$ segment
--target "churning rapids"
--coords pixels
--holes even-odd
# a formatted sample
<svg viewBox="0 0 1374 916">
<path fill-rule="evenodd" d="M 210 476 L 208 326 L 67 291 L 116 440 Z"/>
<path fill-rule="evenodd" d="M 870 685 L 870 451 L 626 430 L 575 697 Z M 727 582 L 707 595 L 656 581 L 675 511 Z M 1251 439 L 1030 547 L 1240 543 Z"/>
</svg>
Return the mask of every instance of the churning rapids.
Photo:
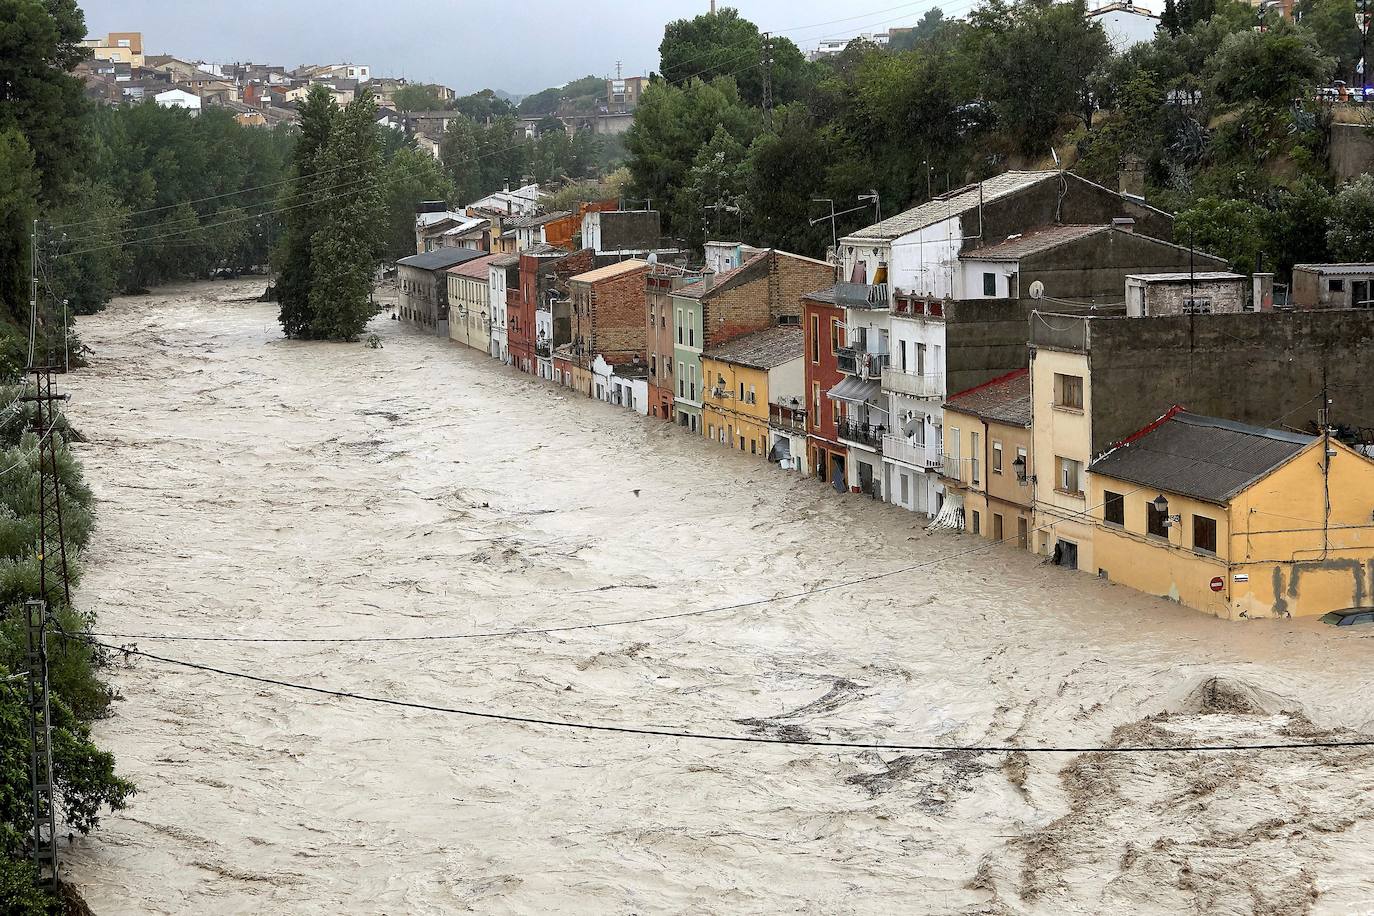
<svg viewBox="0 0 1374 916">
<path fill-rule="evenodd" d="M 963 554 L 860 586 L 723 613 L 621 627 L 458 641 L 314 644 L 115 640 L 179 659 L 300 683 L 420 703 L 560 719 L 757 736 L 907 743 L 1174 744 L 1346 738 L 1374 728 L 1367 705 L 1371 638 L 1305 621 L 1224 622 L 1042 563 L 1009 547 L 971 553 L 974 537 L 927 533 L 913 515 L 831 490 L 637 415 L 565 393 L 454 344 L 376 319 L 384 348 L 284 341 L 258 281 L 184 286 L 118 300 L 80 325 L 92 364 L 64 379 L 100 518 L 78 599 L 113 634 L 345 637 L 443 634 L 625 619 L 747 601 Z M 65 848 L 66 870 L 99 915 L 159 913 L 1155 913 L 1353 913 L 1374 907 L 1374 751 L 1354 749 L 1251 753 L 927 755 L 632 736 L 488 721 L 312 694 L 131 658 L 108 672 L 122 698 L 96 732 L 141 790 L 129 809 Z"/>
</svg>

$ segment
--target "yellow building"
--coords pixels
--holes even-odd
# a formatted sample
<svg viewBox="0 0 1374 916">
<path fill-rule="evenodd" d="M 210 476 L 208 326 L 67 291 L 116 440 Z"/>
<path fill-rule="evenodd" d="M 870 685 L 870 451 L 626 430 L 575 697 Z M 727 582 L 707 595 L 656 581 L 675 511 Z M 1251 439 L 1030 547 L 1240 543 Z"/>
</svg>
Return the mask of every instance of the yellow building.
<svg viewBox="0 0 1374 916">
<path fill-rule="evenodd" d="M 942 479 L 946 489 L 946 501 L 962 500 L 964 529 L 987 538 L 1015 544 L 1022 549 L 1029 549 L 1033 515 L 1033 499 L 1029 481 L 1034 472 L 1030 378 L 1027 370 L 1020 369 L 950 397 L 944 406 Z"/>
<path fill-rule="evenodd" d="M 448 298 L 448 332 L 450 339 L 485 353 L 490 350 L 490 321 L 491 311 L 489 277 L 489 266 L 495 255 L 487 255 L 469 260 L 447 270 Z"/>
<path fill-rule="evenodd" d="M 94 59 L 128 63 L 135 67 L 144 67 L 145 61 L 141 32 L 114 32 L 98 38 L 88 38 L 82 42 L 83 46 L 89 48 Z"/>
<path fill-rule="evenodd" d="M 1333 610 L 1374 606 L 1374 462 L 1335 440 L 1258 427 L 1174 410 L 1092 463 L 1087 476 L 1087 503 L 1091 506 L 1093 563 L 1102 577 L 1217 615 L 1230 618 L 1317 616 Z"/>
<path fill-rule="evenodd" d="M 802 328 L 794 326 L 779 326 L 746 334 L 705 350 L 701 356 L 703 386 L 701 431 L 705 437 L 724 446 L 764 458 L 768 458 L 770 447 L 770 404 L 804 398 L 805 382 L 803 356 L 804 338 Z"/>
<path fill-rule="evenodd" d="M 1060 565 L 1073 569 L 1094 570 L 1093 540 L 1094 526 L 1087 510 L 1086 469 L 1092 457 L 1092 396 L 1088 353 L 1083 351 L 1057 350 L 1042 346 L 1033 349 L 1030 364 L 1033 435 L 1031 452 L 1037 468 L 1028 477 L 1034 501 L 1035 511 L 1030 547 L 1035 553 L 1055 557 Z"/>
</svg>

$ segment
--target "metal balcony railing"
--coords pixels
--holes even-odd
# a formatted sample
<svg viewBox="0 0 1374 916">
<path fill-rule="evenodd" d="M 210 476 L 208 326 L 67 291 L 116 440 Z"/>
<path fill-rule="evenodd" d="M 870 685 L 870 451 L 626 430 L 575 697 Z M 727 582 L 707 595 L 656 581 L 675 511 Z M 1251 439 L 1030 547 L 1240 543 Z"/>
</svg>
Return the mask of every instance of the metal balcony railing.
<svg viewBox="0 0 1374 916">
<path fill-rule="evenodd" d="M 880 424 L 876 425 L 848 420 L 843 420 L 837 425 L 838 437 L 842 440 L 868 446 L 881 452 L 886 427 Z"/>
<path fill-rule="evenodd" d="M 942 373 L 920 375 L 899 370 L 888 366 L 882 372 L 882 390 L 921 399 L 943 400 L 945 396 L 945 379 Z"/>
<path fill-rule="evenodd" d="M 888 309 L 890 301 L 888 284 L 875 284 L 840 283 L 836 285 L 835 294 L 836 304 L 843 308 L 880 309 Z"/>
<path fill-rule="evenodd" d="M 775 428 L 803 433 L 807 432 L 807 411 L 800 407 L 794 407 L 789 404 L 770 404 L 770 424 Z"/>
</svg>

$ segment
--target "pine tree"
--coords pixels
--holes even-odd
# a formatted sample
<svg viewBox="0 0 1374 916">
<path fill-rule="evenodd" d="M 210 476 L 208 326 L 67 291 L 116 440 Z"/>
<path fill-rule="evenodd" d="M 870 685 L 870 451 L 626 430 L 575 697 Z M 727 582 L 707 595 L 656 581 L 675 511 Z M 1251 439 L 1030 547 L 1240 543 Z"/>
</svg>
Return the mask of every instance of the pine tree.
<svg viewBox="0 0 1374 916">
<path fill-rule="evenodd" d="M 382 189 L 377 185 L 383 169 L 376 117 L 376 103 L 370 89 L 363 89 L 336 120 L 330 139 L 318 160 L 320 171 L 327 174 L 329 183 L 339 188 L 322 214 L 310 241 L 311 273 L 309 304 L 311 316 L 310 337 L 346 341 L 356 340 L 375 313 L 370 297 L 376 271 L 383 255 L 386 222 Z"/>
<path fill-rule="evenodd" d="M 1180 22 L 1178 9 L 1174 0 L 1165 0 L 1164 8 L 1160 18 L 1160 27 L 1164 29 L 1170 36 L 1177 36 L 1180 32 Z"/>
<path fill-rule="evenodd" d="M 280 308 L 280 321 L 287 338 L 307 338 L 312 336 L 313 319 L 311 289 L 313 276 L 312 257 L 312 238 L 330 204 L 328 190 L 335 183 L 333 174 L 325 173 L 320 162 L 330 141 L 340 115 L 329 91 L 318 85 L 312 88 L 301 108 L 301 132 L 296 145 L 293 160 L 294 181 L 290 183 L 282 202 L 286 208 L 286 230 L 280 253 L 280 267 L 276 290 Z"/>
</svg>

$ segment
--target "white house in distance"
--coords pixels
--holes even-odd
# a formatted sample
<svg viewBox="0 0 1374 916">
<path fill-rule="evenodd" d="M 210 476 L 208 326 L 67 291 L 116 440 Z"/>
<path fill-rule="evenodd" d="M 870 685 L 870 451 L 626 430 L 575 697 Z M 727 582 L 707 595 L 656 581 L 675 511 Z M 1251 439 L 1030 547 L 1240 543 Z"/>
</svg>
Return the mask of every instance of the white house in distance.
<svg viewBox="0 0 1374 916">
<path fill-rule="evenodd" d="M 1086 17 L 1090 23 L 1094 21 L 1100 22 L 1114 52 L 1120 53 L 1135 45 L 1152 41 L 1160 22 L 1159 16 L 1130 0 L 1118 0 L 1087 12 Z"/>
<path fill-rule="evenodd" d="M 163 107 L 174 107 L 186 109 L 197 114 L 202 108 L 201 98 L 194 93 L 182 89 L 174 88 L 157 93 L 154 98 L 157 104 Z"/>
<path fill-rule="evenodd" d="M 492 259 L 488 264 L 490 274 L 488 288 L 491 299 L 490 308 L 490 356 L 510 365 L 510 355 L 508 343 L 508 290 L 519 293 L 519 254 L 509 253 Z"/>
</svg>

